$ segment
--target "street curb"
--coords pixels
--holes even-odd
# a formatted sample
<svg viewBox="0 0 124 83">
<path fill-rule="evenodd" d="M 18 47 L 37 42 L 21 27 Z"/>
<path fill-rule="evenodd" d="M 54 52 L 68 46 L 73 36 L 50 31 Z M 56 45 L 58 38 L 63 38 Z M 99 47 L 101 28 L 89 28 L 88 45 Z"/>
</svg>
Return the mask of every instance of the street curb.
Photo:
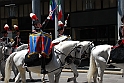
<svg viewBox="0 0 124 83">
<path fill-rule="evenodd" d="M 104 72 L 105 74 L 109 74 L 122 75 L 123 74 L 122 71 L 115 71 L 105 70 Z M 76 70 L 80 73 L 87 73 L 89 71 L 87 70 L 81 69 L 83 70 L 80 69 Z M 72 70 L 70 69 L 64 69 L 61 71 L 66 72 L 72 72 Z"/>
</svg>

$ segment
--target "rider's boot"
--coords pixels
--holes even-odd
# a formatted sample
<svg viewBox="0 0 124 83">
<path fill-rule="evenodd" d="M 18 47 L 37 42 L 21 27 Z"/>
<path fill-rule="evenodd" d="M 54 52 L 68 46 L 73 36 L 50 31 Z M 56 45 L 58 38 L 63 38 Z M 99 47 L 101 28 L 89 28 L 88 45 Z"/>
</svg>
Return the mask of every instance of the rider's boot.
<svg viewBox="0 0 124 83">
<path fill-rule="evenodd" d="M 47 74 L 48 72 L 47 70 L 46 72 L 45 65 L 45 57 L 43 55 L 41 58 L 41 74 Z"/>
</svg>

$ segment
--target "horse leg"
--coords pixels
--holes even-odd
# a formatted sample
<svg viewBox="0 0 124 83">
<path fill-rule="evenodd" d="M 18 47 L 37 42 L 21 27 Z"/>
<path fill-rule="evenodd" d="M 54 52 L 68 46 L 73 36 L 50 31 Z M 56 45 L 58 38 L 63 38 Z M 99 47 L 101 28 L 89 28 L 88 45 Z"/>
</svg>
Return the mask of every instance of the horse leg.
<svg viewBox="0 0 124 83">
<path fill-rule="evenodd" d="M 26 78 L 25 74 L 26 72 L 26 68 L 24 67 L 23 69 L 23 66 L 19 66 L 21 67 L 18 67 L 18 71 L 19 70 L 22 82 L 22 83 L 26 83 Z"/>
<path fill-rule="evenodd" d="M 55 83 L 54 77 L 54 73 L 48 73 L 49 83 Z"/>
<path fill-rule="evenodd" d="M 74 81 L 72 82 L 77 83 L 76 79 L 78 76 L 78 72 L 76 66 L 72 63 L 69 65 L 73 72 L 74 76 L 75 77 L 69 78 L 68 78 L 67 82 Z"/>
<path fill-rule="evenodd" d="M 31 71 L 26 68 L 26 70 L 29 74 L 29 76 L 30 80 L 34 80 L 33 79 L 31 75 Z"/>
<path fill-rule="evenodd" d="M 15 83 L 19 83 L 20 79 L 20 73 L 18 73 L 18 74 L 15 78 Z"/>
<path fill-rule="evenodd" d="M 46 83 L 45 80 L 45 74 L 43 74 L 42 78 L 42 82 L 45 83 Z"/>
<path fill-rule="evenodd" d="M 95 71 L 93 77 L 93 79 L 94 83 L 97 83 L 97 79 L 98 71 Z"/>
<path fill-rule="evenodd" d="M 98 61 L 99 64 L 97 64 L 98 72 L 98 79 L 99 83 L 102 83 L 103 79 L 104 70 L 106 69 L 106 62 Z"/>
<path fill-rule="evenodd" d="M 18 70 L 15 65 L 16 64 L 13 64 L 12 69 L 13 72 L 15 76 L 13 79 L 15 79 L 18 74 Z"/>
<path fill-rule="evenodd" d="M 55 83 L 59 83 L 59 81 L 62 69 L 60 69 L 55 75 Z"/>
</svg>

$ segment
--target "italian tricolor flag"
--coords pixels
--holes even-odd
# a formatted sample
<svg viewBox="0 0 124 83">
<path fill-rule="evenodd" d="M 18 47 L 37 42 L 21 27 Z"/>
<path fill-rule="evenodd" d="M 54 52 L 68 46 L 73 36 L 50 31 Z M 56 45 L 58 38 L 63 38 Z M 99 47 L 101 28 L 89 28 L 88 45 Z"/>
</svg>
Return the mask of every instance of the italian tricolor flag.
<svg viewBox="0 0 124 83">
<path fill-rule="evenodd" d="M 62 11 L 61 4 L 60 0 L 58 0 L 58 6 L 59 10 L 58 15 L 58 20 L 61 20 L 62 16 Z"/>
<path fill-rule="evenodd" d="M 53 20 L 55 16 L 54 11 L 55 7 L 56 9 L 56 4 L 54 0 L 50 0 L 49 12 L 49 16 L 51 20 Z"/>
</svg>

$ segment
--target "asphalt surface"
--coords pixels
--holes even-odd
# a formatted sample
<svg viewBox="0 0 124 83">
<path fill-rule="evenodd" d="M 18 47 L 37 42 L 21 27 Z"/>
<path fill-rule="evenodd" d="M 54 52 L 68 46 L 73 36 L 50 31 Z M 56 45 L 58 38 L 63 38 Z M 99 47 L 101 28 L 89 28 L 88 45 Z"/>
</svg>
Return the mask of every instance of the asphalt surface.
<svg viewBox="0 0 124 83">
<path fill-rule="evenodd" d="M 113 70 L 106 70 L 103 78 L 103 83 L 124 83 L 124 78 L 122 76 L 122 71 L 118 69 L 116 70 L 111 71 Z M 67 79 L 71 77 L 73 77 L 72 71 L 69 69 L 64 69 L 61 75 L 59 83 L 67 83 Z M 78 75 L 77 82 L 80 83 L 87 83 L 87 77 L 86 79 L 87 73 L 88 70 L 80 69 L 78 71 L 79 73 L 79 77 Z M 41 81 L 42 76 L 43 75 L 39 74 L 32 73 L 32 76 L 34 80 L 32 82 L 29 78 L 29 76 L 27 72 L 26 73 L 27 83 L 42 83 L 42 79 Z M 45 80 L 46 78 L 46 83 L 50 83 L 49 82 L 47 75 L 46 74 Z M 9 83 L 14 83 L 13 79 L 12 81 L 11 79 Z M 13 72 L 11 75 L 11 78 L 13 78 Z M 0 83 L 4 83 L 4 81 L 0 81 Z M 74 82 L 70 82 L 68 83 L 72 83 Z"/>
</svg>

